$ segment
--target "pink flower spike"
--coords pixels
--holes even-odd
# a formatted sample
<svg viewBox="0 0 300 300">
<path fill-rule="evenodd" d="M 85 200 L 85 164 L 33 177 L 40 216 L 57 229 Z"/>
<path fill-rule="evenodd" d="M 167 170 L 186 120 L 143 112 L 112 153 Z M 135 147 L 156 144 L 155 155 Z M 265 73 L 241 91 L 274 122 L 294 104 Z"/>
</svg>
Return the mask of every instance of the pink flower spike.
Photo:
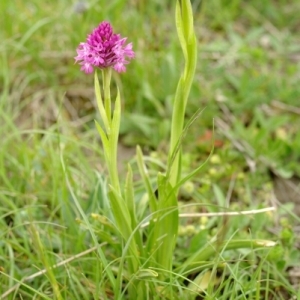
<svg viewBox="0 0 300 300">
<path fill-rule="evenodd" d="M 81 70 L 88 74 L 93 72 L 93 68 L 96 67 L 102 69 L 111 67 L 115 69 L 119 73 L 127 71 L 126 70 L 125 64 L 128 64 L 130 60 L 134 58 L 135 54 L 132 48 L 132 43 L 126 44 L 127 38 L 123 38 L 118 34 L 114 34 L 112 27 L 109 22 L 103 21 L 105 22 L 100 23 L 98 27 L 94 29 L 92 33 L 88 35 L 87 39 L 85 43 L 80 43 L 77 49 L 77 56 L 74 57 L 75 63 L 79 63 L 81 66 Z"/>
</svg>

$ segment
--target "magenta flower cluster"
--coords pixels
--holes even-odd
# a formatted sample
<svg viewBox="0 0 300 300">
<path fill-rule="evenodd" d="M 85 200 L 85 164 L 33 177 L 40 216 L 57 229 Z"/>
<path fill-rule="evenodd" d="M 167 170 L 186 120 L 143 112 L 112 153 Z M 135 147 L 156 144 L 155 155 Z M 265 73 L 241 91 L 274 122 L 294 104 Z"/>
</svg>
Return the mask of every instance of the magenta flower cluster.
<svg viewBox="0 0 300 300">
<path fill-rule="evenodd" d="M 94 29 L 92 33 L 88 35 L 87 39 L 85 43 L 80 43 L 77 49 L 77 55 L 75 58 L 75 62 L 79 62 L 81 66 L 81 70 L 88 74 L 93 72 L 93 68 L 98 68 L 102 69 L 112 67 L 118 72 L 125 72 L 126 68 L 125 65 L 128 64 L 130 59 L 134 58 L 135 54 L 132 48 L 132 43 L 126 44 L 127 38 L 123 38 L 118 34 L 114 34 L 112 27 L 109 22 L 103 21 L 105 22 L 100 23 L 98 27 Z"/>
</svg>

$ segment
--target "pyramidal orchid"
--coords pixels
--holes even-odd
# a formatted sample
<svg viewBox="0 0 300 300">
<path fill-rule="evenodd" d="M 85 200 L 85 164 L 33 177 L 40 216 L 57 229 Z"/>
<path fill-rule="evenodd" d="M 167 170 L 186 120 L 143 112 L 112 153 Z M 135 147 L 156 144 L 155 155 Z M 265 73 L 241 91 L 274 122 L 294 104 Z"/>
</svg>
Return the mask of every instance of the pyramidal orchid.
<svg viewBox="0 0 300 300">
<path fill-rule="evenodd" d="M 94 68 L 106 69 L 111 67 L 120 73 L 126 71 L 125 65 L 128 64 L 130 59 L 134 58 L 135 54 L 132 48 L 132 43 L 126 44 L 127 38 L 122 38 L 120 34 L 115 34 L 112 27 L 110 23 L 106 21 L 101 23 L 94 29 L 92 33 L 88 35 L 86 42 L 80 43 L 77 49 L 77 55 L 75 58 L 75 62 L 79 62 L 81 66 L 81 70 L 88 74 L 93 72 Z"/>
<path fill-rule="evenodd" d="M 100 122 L 94 121 L 101 140 L 102 152 L 107 172 L 97 172 L 97 187 L 101 184 L 101 205 L 100 214 L 94 213 L 90 216 L 100 222 L 91 228 L 92 239 L 97 241 L 98 226 L 108 228 L 114 240 L 118 238 L 120 247 L 115 252 L 115 257 L 118 261 L 119 269 L 115 273 L 114 264 L 115 260 L 109 260 L 105 255 L 106 251 L 99 245 L 97 251 L 101 259 L 102 273 L 106 285 L 99 293 L 106 298 L 106 286 L 116 299 L 125 298 L 124 294 L 128 295 L 128 299 L 156 299 L 158 288 L 164 297 L 170 299 L 176 297 L 177 287 L 182 298 L 192 298 L 203 291 L 196 282 L 190 281 L 191 289 L 186 290 L 182 285 L 188 275 L 203 271 L 207 264 L 214 263 L 209 260 L 224 251 L 245 248 L 254 249 L 273 247 L 276 243 L 264 240 L 240 240 L 230 237 L 229 241 L 220 240 L 217 236 L 205 243 L 184 261 L 179 264 L 174 262 L 179 226 L 179 211 L 178 196 L 180 188 L 202 170 L 203 164 L 182 175 L 182 148 L 186 132 L 200 115 L 203 108 L 197 110 L 191 120 L 186 120 L 186 109 L 197 65 L 197 39 L 193 23 L 192 0 L 176 0 L 176 27 L 184 59 L 184 69 L 180 76 L 174 98 L 170 135 L 170 143 L 165 172 L 148 171 L 148 165 L 140 147 L 137 147 L 135 163 L 139 171 L 141 184 L 135 185 L 136 175 L 129 164 L 125 180 L 120 181 L 124 174 L 118 169 L 118 150 L 122 111 L 121 95 L 117 84 L 113 87 L 114 100 L 111 96 L 111 81 L 113 69 L 120 73 L 126 71 L 126 66 L 135 56 L 131 43 L 127 43 L 127 39 L 115 34 L 109 22 L 102 22 L 87 37 L 86 41 L 78 45 L 75 62 L 81 65 L 81 70 L 88 74 L 94 72 L 95 97 L 100 116 Z M 76 202 L 85 223 L 89 224 L 85 213 Z M 99 72 L 102 76 L 102 80 L 97 77 Z M 173 281 L 179 282 L 175 288 Z M 109 247 L 115 247 L 108 241 Z"/>
</svg>

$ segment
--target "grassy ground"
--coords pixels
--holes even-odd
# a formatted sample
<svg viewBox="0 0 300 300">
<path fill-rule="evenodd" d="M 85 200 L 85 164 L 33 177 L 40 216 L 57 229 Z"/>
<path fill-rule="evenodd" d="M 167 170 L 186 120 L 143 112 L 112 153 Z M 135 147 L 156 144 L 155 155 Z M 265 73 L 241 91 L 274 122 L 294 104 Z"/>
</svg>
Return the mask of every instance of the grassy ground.
<svg viewBox="0 0 300 300">
<path fill-rule="evenodd" d="M 154 170 L 165 164 L 172 101 L 183 61 L 174 23 L 174 1 L 135 1 L 113 0 L 107 5 L 100 1 L 89 1 L 86 10 L 80 13 L 77 6 L 69 1 L 0 1 L 1 42 L 0 47 L 0 136 L 0 272 L 0 298 L 7 299 L 59 299 L 59 294 L 65 299 L 114 299 L 106 278 L 102 277 L 101 261 L 94 247 L 96 239 L 101 244 L 108 260 L 117 269 L 121 247 L 104 222 L 90 215 L 103 210 L 106 189 L 102 153 L 93 120 L 97 118 L 93 90 L 93 77 L 84 75 L 74 63 L 75 49 L 90 30 L 103 20 L 110 20 L 114 27 L 133 42 L 137 55 L 126 74 L 114 75 L 114 79 L 121 88 L 124 115 L 122 120 L 120 170 L 125 159 L 129 159 L 136 170 L 133 147 L 138 143 L 152 159 Z M 182 212 L 215 212 L 249 210 L 275 206 L 276 212 L 245 216 L 182 218 L 176 253 L 176 268 L 212 236 L 217 235 L 225 239 L 242 238 L 269 239 L 278 242 L 272 250 L 230 251 L 224 252 L 220 250 L 203 271 L 191 275 L 188 279 L 197 283 L 204 289 L 196 295 L 186 296 L 180 287 L 174 299 L 272 299 L 300 299 L 299 274 L 299 230 L 300 206 L 299 177 L 300 143 L 299 122 L 300 74 L 299 3 L 282 1 L 235 0 L 228 2 L 219 0 L 203 1 L 193 0 L 196 32 L 199 44 L 199 61 L 187 111 L 187 119 L 199 107 L 205 108 L 201 116 L 191 127 L 184 143 L 183 172 L 187 172 L 205 161 L 209 154 L 214 136 L 214 154 L 201 173 L 193 182 L 188 182 L 180 192 Z M 143 204 L 139 199 L 144 192 L 137 179 L 137 202 L 143 215 Z M 193 290 L 193 285 L 186 279 L 181 285 Z M 159 293 L 161 286 L 157 283 L 158 299 L 166 299 Z M 61 263 L 54 270 L 49 267 Z"/>
</svg>

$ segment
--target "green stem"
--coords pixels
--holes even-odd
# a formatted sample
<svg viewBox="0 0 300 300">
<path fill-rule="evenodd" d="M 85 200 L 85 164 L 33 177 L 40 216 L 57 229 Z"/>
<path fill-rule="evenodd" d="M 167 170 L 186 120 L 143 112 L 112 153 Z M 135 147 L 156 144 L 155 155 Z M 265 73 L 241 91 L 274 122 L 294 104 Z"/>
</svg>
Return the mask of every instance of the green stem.
<svg viewBox="0 0 300 300">
<path fill-rule="evenodd" d="M 110 157 L 109 162 L 110 166 L 109 167 L 111 182 L 112 185 L 119 194 L 120 196 L 121 194 L 120 185 L 119 181 L 118 166 L 117 167 L 118 145 L 119 133 L 121 114 L 121 103 L 119 91 L 118 92 L 115 103 L 114 108 L 113 116 L 111 124 L 111 133 L 109 139 L 110 148 L 109 150 L 110 152 L 106 154 Z"/>
<path fill-rule="evenodd" d="M 115 103 L 113 115 L 111 109 L 111 99 L 110 90 L 111 76 L 112 72 L 110 67 L 102 70 L 103 81 L 104 103 L 105 112 L 107 117 L 109 127 L 106 132 L 108 141 L 109 147 L 104 147 L 104 151 L 106 152 L 107 161 L 107 165 L 109 173 L 110 178 L 110 182 L 116 191 L 120 194 L 120 188 L 118 172 L 117 165 L 117 156 L 118 144 L 119 130 L 121 114 L 121 107 L 119 91 Z"/>
<path fill-rule="evenodd" d="M 107 118 L 111 125 L 111 98 L 110 91 L 111 75 L 112 73 L 111 68 L 107 68 L 102 70 L 103 85 L 104 97 L 104 105 Z"/>
</svg>

